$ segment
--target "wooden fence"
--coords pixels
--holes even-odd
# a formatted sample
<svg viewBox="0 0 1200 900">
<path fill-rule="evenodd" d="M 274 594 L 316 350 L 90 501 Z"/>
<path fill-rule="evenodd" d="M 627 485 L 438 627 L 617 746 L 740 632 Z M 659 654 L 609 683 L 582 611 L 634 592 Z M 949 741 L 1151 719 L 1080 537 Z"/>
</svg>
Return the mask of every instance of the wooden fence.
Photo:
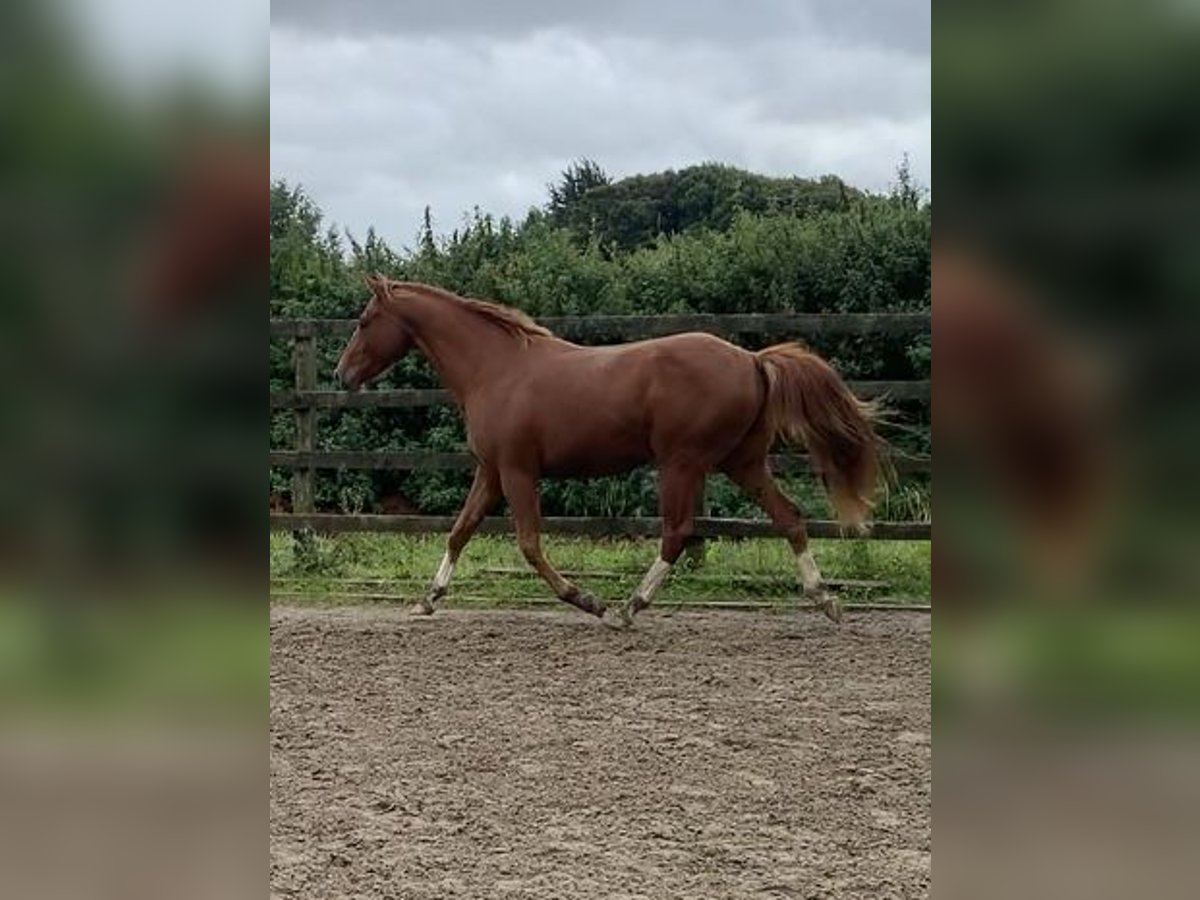
<svg viewBox="0 0 1200 900">
<path fill-rule="evenodd" d="M 354 393 L 318 390 L 316 339 L 349 335 L 355 327 L 354 320 L 271 320 L 270 335 L 292 341 L 295 377 L 294 388 L 270 393 L 271 410 L 293 410 L 297 442 L 292 450 L 271 450 L 270 465 L 292 469 L 292 513 L 272 512 L 270 519 L 272 529 L 336 532 L 356 531 L 418 533 L 449 531 L 453 516 L 338 514 L 317 513 L 314 507 L 314 474 L 321 469 L 398 470 L 465 470 L 474 467 L 468 452 L 319 450 L 315 444 L 318 409 L 409 408 L 453 403 L 448 392 L 438 389 L 367 390 Z M 764 314 L 546 317 L 539 321 L 558 335 L 587 344 L 640 339 L 689 331 L 702 331 L 733 339 L 749 336 L 782 340 L 828 335 L 912 335 L 930 332 L 931 321 L 929 313 L 893 313 L 889 314 Z M 661 532 L 658 518 L 548 517 L 542 525 L 546 532 L 590 536 L 656 536 Z M 696 537 L 750 538 L 774 534 L 768 521 L 712 518 L 701 515 L 696 520 Z M 930 381 L 850 381 L 850 386 L 863 398 L 885 395 L 894 400 L 930 401 Z M 931 523 L 874 522 L 865 536 L 881 539 L 929 540 Z M 772 455 L 773 470 L 788 474 L 809 471 L 808 458 L 803 454 Z M 894 461 L 898 475 L 932 472 L 930 458 L 899 458 Z M 815 537 L 848 537 L 834 521 L 809 521 L 809 533 Z M 479 527 L 482 534 L 512 531 L 508 518 L 489 518 Z"/>
</svg>

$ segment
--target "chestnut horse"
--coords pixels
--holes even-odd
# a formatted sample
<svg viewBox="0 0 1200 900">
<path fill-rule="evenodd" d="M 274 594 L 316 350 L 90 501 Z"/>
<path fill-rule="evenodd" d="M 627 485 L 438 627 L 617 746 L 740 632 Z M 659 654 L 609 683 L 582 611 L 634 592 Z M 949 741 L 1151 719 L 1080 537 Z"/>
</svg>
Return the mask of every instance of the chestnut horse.
<svg viewBox="0 0 1200 900">
<path fill-rule="evenodd" d="M 690 333 L 608 347 L 582 347 L 558 338 L 517 310 L 425 285 L 367 277 L 372 294 L 334 373 L 348 390 L 357 390 L 415 347 L 432 363 L 464 416 L 470 449 L 477 461 L 472 487 L 450 534 L 447 550 L 426 598 L 413 612 L 429 614 L 447 590 L 457 559 L 478 525 L 503 495 L 508 501 L 522 554 L 561 600 L 613 624 L 627 627 L 650 602 L 683 549 L 693 527 L 694 501 L 709 472 L 722 471 L 761 506 L 794 549 L 805 595 L 817 599 L 831 619 L 840 620 L 840 604 L 824 588 L 807 540 L 804 517 L 771 476 L 766 456 L 777 436 L 803 442 L 843 523 L 861 526 L 869 510 L 879 471 L 877 440 L 871 425 L 871 407 L 857 399 L 827 363 L 794 343 L 752 353 L 708 334 Z M 611 610 L 564 578 L 547 560 L 540 547 L 539 477 L 618 474 L 649 462 L 658 466 L 663 529 L 659 556 L 625 606 Z"/>
</svg>

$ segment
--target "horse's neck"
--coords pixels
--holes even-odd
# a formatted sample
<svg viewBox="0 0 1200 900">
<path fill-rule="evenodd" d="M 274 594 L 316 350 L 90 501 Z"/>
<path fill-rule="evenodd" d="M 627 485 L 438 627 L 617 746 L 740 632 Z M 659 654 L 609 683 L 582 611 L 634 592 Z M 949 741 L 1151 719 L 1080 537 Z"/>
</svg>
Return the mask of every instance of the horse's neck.
<svg viewBox="0 0 1200 900">
<path fill-rule="evenodd" d="M 404 301 L 404 317 L 418 347 L 437 371 L 442 381 L 461 404 L 477 386 L 487 383 L 492 373 L 508 367 L 511 356 L 521 347 L 520 342 L 506 332 L 451 300 L 433 297 L 422 297 Z"/>
</svg>

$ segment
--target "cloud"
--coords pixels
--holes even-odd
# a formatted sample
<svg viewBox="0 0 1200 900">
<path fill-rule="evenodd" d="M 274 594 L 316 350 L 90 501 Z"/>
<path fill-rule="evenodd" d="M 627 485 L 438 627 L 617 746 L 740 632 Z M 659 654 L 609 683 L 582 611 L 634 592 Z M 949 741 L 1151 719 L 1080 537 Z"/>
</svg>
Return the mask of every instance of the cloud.
<svg viewBox="0 0 1200 900">
<path fill-rule="evenodd" d="M 485 0 L 445 0 L 435 3 L 394 0 L 276 0 L 272 5 L 272 23 L 284 27 L 347 35 L 391 34 L 405 36 L 479 34 L 501 39 L 539 30 L 558 28 L 577 30 L 595 36 L 639 36 L 666 39 L 702 39 L 729 45 L 785 33 L 808 34 L 820 33 L 829 39 L 882 44 L 927 54 L 929 48 L 930 0 L 756 0 L 750 3 L 731 3 L 726 0 L 611 0 L 605 3 L 564 2 L 560 0 L 506 0 L 502 4 Z"/>
<path fill-rule="evenodd" d="M 773 174 L 838 174 L 857 186 L 884 190 L 904 152 L 910 153 L 917 176 L 929 183 L 929 56 L 912 37 L 889 42 L 882 24 L 851 15 L 868 4 L 742 4 L 754 14 L 730 15 L 730 3 L 654 4 L 617 3 L 602 24 L 590 5 L 531 2 L 496 4 L 476 4 L 477 15 L 456 15 L 463 3 L 416 4 L 407 18 L 395 10 L 408 5 L 360 1 L 335 4 L 275 3 L 272 28 L 272 174 L 303 184 L 334 220 L 360 234 L 371 224 L 392 243 L 411 243 L 425 204 L 432 205 L 437 226 L 448 232 L 471 207 L 518 217 L 545 199 L 545 187 L 572 159 L 589 156 L 617 176 L 715 160 Z"/>
</svg>

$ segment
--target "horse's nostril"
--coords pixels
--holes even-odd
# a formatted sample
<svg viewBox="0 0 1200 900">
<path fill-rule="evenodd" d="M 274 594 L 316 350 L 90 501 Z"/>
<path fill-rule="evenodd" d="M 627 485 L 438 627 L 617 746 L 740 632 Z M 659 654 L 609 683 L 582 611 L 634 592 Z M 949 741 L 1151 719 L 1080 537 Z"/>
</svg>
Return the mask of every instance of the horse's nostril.
<svg viewBox="0 0 1200 900">
<path fill-rule="evenodd" d="M 343 369 L 340 365 L 335 372 L 335 375 L 346 390 L 351 391 L 356 391 L 359 385 L 353 376 L 354 372 L 350 369 Z"/>
</svg>

